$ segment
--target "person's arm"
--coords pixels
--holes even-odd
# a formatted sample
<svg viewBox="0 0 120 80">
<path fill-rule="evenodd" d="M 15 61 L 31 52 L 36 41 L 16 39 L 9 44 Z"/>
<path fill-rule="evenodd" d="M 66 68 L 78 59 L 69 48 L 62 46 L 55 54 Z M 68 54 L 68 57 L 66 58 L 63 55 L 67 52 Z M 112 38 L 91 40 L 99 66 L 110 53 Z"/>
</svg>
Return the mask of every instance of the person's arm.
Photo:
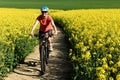
<svg viewBox="0 0 120 80">
<path fill-rule="evenodd" d="M 54 31 L 55 36 L 57 33 L 57 29 L 55 24 L 53 20 L 52 19 L 52 24 Z"/>
<path fill-rule="evenodd" d="M 39 22 L 37 19 L 34 24 L 30 33 L 31 36 L 34 36 L 34 31 L 36 27 Z"/>
</svg>

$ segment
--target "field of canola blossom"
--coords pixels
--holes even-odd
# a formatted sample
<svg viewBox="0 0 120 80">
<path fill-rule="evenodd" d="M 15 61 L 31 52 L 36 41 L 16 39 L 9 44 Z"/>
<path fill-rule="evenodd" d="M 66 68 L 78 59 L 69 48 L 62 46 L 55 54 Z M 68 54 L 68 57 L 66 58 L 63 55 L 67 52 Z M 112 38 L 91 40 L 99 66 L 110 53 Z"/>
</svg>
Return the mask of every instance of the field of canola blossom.
<svg viewBox="0 0 120 80">
<path fill-rule="evenodd" d="M 72 61 L 74 69 L 73 80 L 120 80 L 120 29 L 120 10 L 118 9 L 88 9 L 86 10 L 82 9 L 80 10 L 72 10 L 66 11 L 58 10 L 54 10 L 50 13 L 53 17 L 56 23 L 57 24 L 63 28 L 69 41 L 71 45 L 71 47 L 69 55 Z M 0 75 L 4 76 L 3 74 L 8 71 L 8 73 L 15 64 L 13 63 L 20 62 L 15 59 L 20 59 L 23 54 L 24 53 L 20 54 L 17 53 L 21 53 L 24 49 L 20 50 L 19 49 L 23 48 L 24 46 L 25 50 L 32 45 L 28 45 L 29 44 L 33 44 L 30 37 L 28 37 L 29 32 L 33 23 L 35 19 L 35 17 L 39 15 L 39 10 L 29 9 L 23 10 L 25 9 L 13 9 L 1 8 L 0 11 L 0 28 L 1 30 L 0 35 L 1 33 L 0 42 Z M 17 54 L 21 57 L 15 56 L 17 55 L 16 54 Z M 26 49 L 25 46 L 27 44 Z"/>
<path fill-rule="evenodd" d="M 63 27 L 66 34 L 69 39 L 71 46 L 70 52 L 69 54 L 72 60 L 75 72 L 73 78 L 75 80 L 120 80 L 120 10 L 118 9 L 89 9 L 87 10 L 79 10 L 61 11 L 54 14 L 53 14 L 55 18 L 57 23 Z"/>
<path fill-rule="evenodd" d="M 30 33 L 31 26 L 35 20 L 35 16 L 39 15 L 39 12 L 36 10 L 24 9 L 18 10 L 20 9 L 14 9 L 0 8 L 0 31 L 1 29 L 0 34 L 0 80 L 1 80 L 2 76 L 5 76 L 7 72 L 12 71 L 14 67 L 24 60 L 25 56 L 27 56 L 27 55 L 31 50 L 32 52 L 32 49 L 37 42 L 29 36 L 29 31 Z"/>
</svg>

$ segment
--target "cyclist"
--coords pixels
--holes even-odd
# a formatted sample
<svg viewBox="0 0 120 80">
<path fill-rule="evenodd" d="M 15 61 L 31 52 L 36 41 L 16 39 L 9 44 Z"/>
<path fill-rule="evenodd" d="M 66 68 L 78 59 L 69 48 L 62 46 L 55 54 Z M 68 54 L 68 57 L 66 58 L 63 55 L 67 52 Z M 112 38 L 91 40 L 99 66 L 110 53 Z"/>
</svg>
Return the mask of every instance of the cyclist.
<svg viewBox="0 0 120 80">
<path fill-rule="evenodd" d="M 37 17 L 35 22 L 30 33 L 31 36 L 34 36 L 34 30 L 36 27 L 38 23 L 40 23 L 39 32 L 39 37 L 41 34 L 48 33 L 49 35 L 50 37 L 48 38 L 49 48 L 50 51 L 54 50 L 53 49 L 51 42 L 51 38 L 49 38 L 52 37 L 52 31 L 54 28 L 54 32 L 55 36 L 57 33 L 57 29 L 53 19 L 52 18 L 48 13 L 49 9 L 47 6 L 42 6 L 41 9 L 40 9 L 42 14 L 41 14 Z"/>
</svg>

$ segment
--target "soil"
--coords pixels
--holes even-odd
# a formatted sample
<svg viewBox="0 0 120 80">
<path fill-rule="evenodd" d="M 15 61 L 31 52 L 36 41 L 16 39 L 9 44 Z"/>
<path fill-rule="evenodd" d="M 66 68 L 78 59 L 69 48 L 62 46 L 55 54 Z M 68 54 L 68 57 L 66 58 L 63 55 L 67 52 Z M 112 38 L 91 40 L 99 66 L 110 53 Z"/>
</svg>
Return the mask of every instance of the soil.
<svg viewBox="0 0 120 80">
<path fill-rule="evenodd" d="M 52 42 L 54 50 L 51 52 L 50 53 L 49 62 L 47 66 L 46 67 L 46 71 L 44 75 L 40 75 L 40 69 L 41 71 L 40 67 L 39 54 L 39 46 L 37 46 L 34 48 L 34 52 L 30 53 L 25 59 L 24 64 L 21 64 L 14 69 L 14 71 L 9 73 L 7 77 L 4 78 L 4 80 L 71 80 L 71 73 L 72 69 L 69 59 L 67 57 L 68 51 L 68 47 L 67 42 L 66 42 L 64 33 L 61 28 L 58 28 L 58 33 L 56 37 L 52 38 Z"/>
</svg>

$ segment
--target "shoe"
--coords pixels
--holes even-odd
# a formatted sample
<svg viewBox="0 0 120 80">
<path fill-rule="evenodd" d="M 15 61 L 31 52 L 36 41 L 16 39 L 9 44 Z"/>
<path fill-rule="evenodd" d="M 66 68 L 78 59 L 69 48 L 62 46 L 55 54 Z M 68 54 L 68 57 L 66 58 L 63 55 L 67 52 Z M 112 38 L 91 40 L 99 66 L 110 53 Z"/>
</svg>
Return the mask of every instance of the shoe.
<svg viewBox="0 0 120 80">
<path fill-rule="evenodd" d="M 45 74 L 45 72 L 44 71 L 40 71 L 39 75 L 41 76 Z"/>
<path fill-rule="evenodd" d="M 52 51 L 53 51 L 53 47 L 51 46 L 49 46 L 49 50 Z"/>
</svg>

